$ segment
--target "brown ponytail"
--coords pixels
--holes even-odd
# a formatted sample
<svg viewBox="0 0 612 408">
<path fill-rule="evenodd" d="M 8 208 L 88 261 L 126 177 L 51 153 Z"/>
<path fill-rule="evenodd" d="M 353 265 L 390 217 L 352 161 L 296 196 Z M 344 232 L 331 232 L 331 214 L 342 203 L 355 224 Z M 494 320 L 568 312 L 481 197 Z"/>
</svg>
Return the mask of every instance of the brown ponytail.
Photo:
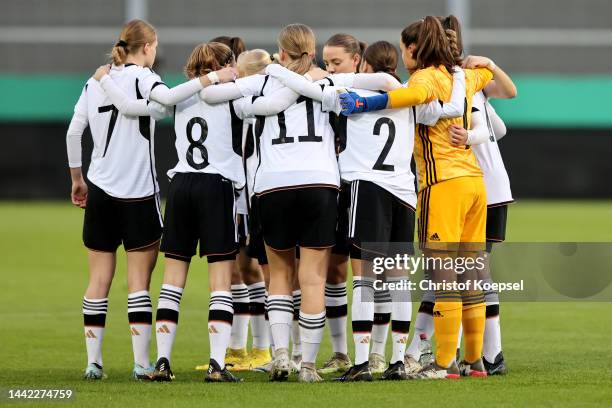
<svg viewBox="0 0 612 408">
<path fill-rule="evenodd" d="M 451 51 L 448 37 L 438 18 L 431 16 L 427 16 L 423 20 L 416 22 L 405 28 L 402 32 L 401 36 L 403 44 L 407 47 L 412 44 L 416 44 L 413 56 L 417 64 L 417 69 L 422 69 L 431 66 L 436 66 L 443 65 L 449 72 L 453 72 L 453 66 L 457 64 L 457 60 Z"/>
<path fill-rule="evenodd" d="M 315 37 L 313 32 L 308 26 L 301 24 L 291 24 L 284 27 L 279 34 L 278 39 L 278 45 L 288 56 L 290 60 L 285 66 L 292 71 L 302 75 L 308 72 L 312 66 L 312 62 L 315 52 Z"/>
<path fill-rule="evenodd" d="M 246 46 L 244 40 L 240 37 L 218 36 L 220 37 L 213 38 L 210 42 L 216 42 L 221 43 L 227 45 L 231 49 L 234 54 L 236 58 L 242 53 L 246 50 Z"/>
<path fill-rule="evenodd" d="M 224 44 L 216 42 L 211 42 L 209 43 L 202 43 L 195 47 L 190 56 L 184 69 L 185 74 L 189 78 L 195 78 L 223 68 L 227 65 L 234 63 L 234 55 L 231 49 Z"/>
<path fill-rule="evenodd" d="M 457 62 L 457 64 L 461 64 L 462 56 L 464 51 L 462 41 L 461 27 L 458 19 L 454 15 L 450 15 L 446 17 L 438 17 L 446 33 L 448 38 L 451 51 Z"/>
<path fill-rule="evenodd" d="M 152 25 L 142 20 L 134 19 L 125 24 L 122 30 L 118 41 L 111 50 L 110 57 L 114 65 L 121 65 L 125 64 L 128 55 L 136 52 L 147 43 L 152 44 L 156 41 L 156 31 Z"/>
<path fill-rule="evenodd" d="M 371 66 L 374 72 L 385 72 L 395 77 L 399 81 L 401 81 L 396 72 L 399 54 L 396 48 L 390 43 L 386 41 L 377 41 L 368 46 L 363 53 L 363 58 L 365 62 Z"/>
</svg>

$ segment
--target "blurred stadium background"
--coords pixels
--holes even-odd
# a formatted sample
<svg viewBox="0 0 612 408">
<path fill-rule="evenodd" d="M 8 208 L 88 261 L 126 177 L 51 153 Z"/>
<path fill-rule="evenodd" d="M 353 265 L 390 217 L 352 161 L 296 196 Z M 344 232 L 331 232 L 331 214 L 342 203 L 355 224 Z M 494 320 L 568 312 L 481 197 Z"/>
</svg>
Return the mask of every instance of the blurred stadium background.
<svg viewBox="0 0 612 408">
<path fill-rule="evenodd" d="M 181 68 L 194 45 L 220 35 L 243 36 L 249 48 L 276 49 L 276 34 L 285 23 L 304 22 L 314 29 L 320 45 L 334 32 L 348 32 L 367 42 L 385 39 L 398 44 L 401 28 L 424 15 L 455 14 L 462 20 L 469 53 L 489 56 L 512 75 L 520 94 L 515 100 L 494 102 L 510 131 L 500 144 L 519 204 L 511 206 L 508 229 L 510 241 L 529 242 L 577 241 L 612 242 L 612 202 L 592 199 L 612 198 L 612 159 L 612 114 L 608 95 L 612 94 L 612 13 L 611 0 L 222 0 L 0 0 L 0 246 L 3 295 L 0 300 L 3 335 L 0 350 L 0 402 L 7 388 L 75 388 L 78 406 L 194 406 L 204 401 L 211 406 L 272 406 L 280 401 L 306 406 L 396 406 L 401 399 L 447 405 L 449 400 L 459 405 L 524 406 L 609 406 L 612 399 L 612 373 L 601 369 L 601 361 L 612 361 L 609 333 L 612 323 L 609 302 L 509 303 L 503 305 L 504 352 L 512 369 L 509 377 L 489 379 L 486 384 L 468 379 L 451 384 L 381 382 L 355 387 L 339 387 L 332 383 L 322 384 L 314 391 L 291 384 L 269 384 L 263 375 L 245 374 L 247 382 L 239 387 L 205 387 L 193 366 L 203 361 L 208 349 L 205 319 L 208 305 L 206 263 L 194 262 L 181 308 L 181 326 L 172 363 L 178 378 L 172 386 L 159 388 L 127 381 L 132 357 L 124 311 L 127 292 L 124 251 L 119 251 L 117 273 L 111 294 L 105 346 L 105 369 L 110 378 L 100 385 L 79 381 L 84 358 L 79 297 L 87 281 L 87 260 L 80 236 L 83 214 L 69 203 L 70 182 L 64 138 L 72 110 L 85 81 L 105 60 L 125 21 L 137 17 L 147 19 L 157 27 L 160 41 L 155 69 L 170 85 L 182 82 Z M 173 123 L 165 121 L 157 125 L 156 150 L 158 175 L 163 193 L 167 187 L 166 172 L 175 161 Z M 158 260 L 150 291 L 156 304 L 164 264 Z M 319 358 L 330 356 L 331 346 L 326 334 Z M 91 146 L 89 135 L 85 135 L 84 163 L 87 167 Z M 590 271 L 576 268 L 581 277 Z"/>
<path fill-rule="evenodd" d="M 220 35 L 243 36 L 249 48 L 261 47 L 275 51 L 276 34 L 283 25 L 293 22 L 307 23 L 314 29 L 320 46 L 334 32 L 348 32 L 367 42 L 383 39 L 398 43 L 401 28 L 424 15 L 456 14 L 464 23 L 464 36 L 469 53 L 490 56 L 516 80 L 519 97 L 510 101 L 496 101 L 495 105 L 510 129 L 507 136 L 500 144 L 517 198 L 612 198 L 612 186 L 606 179 L 612 172 L 612 160 L 607 159 L 612 148 L 612 117 L 608 95 L 612 94 L 612 9 L 608 0 L 387 0 L 256 0 L 228 0 L 220 2 L 192 0 L 165 1 L 161 0 L 1 0 L 0 5 L 0 135 L 3 147 L 0 151 L 0 198 L 9 199 L 69 198 L 69 182 L 64 137 L 74 104 L 85 81 L 95 68 L 106 61 L 106 55 L 117 39 L 123 22 L 136 17 L 147 19 L 157 27 L 160 41 L 155 69 L 171 85 L 182 80 L 182 66 L 194 45 Z M 158 175 L 164 192 L 166 186 L 165 172 L 174 161 L 172 124 L 168 120 L 158 125 L 156 141 Z M 86 136 L 86 159 L 89 140 Z"/>
</svg>

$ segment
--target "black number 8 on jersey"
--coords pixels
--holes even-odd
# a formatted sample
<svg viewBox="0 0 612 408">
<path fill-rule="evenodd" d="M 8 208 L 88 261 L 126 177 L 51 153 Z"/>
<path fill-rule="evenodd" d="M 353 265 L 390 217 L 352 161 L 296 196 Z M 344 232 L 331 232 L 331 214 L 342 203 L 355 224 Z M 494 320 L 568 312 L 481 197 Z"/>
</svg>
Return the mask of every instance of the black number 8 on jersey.
<svg viewBox="0 0 612 408">
<path fill-rule="evenodd" d="M 187 150 L 186 159 L 189 165 L 196 170 L 201 170 L 208 166 L 208 152 L 204 145 L 204 141 L 206 140 L 208 132 L 208 128 L 206 120 L 201 117 L 194 117 L 187 123 L 186 130 L 187 138 L 189 142 L 189 146 Z M 199 125 L 201 130 L 201 135 L 198 140 L 194 140 L 192 134 L 193 128 L 195 125 Z M 195 162 L 193 154 L 196 149 L 199 151 L 203 161 L 199 163 Z"/>
</svg>

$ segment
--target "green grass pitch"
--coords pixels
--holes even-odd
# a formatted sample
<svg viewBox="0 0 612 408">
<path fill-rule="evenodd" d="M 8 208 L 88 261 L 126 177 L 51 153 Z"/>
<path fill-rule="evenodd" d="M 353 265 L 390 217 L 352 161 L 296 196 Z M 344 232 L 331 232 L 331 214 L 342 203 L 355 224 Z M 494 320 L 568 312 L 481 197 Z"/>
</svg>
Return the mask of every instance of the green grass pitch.
<svg viewBox="0 0 612 408">
<path fill-rule="evenodd" d="M 4 391 L 0 402 L 6 404 L 6 388 L 71 388 L 76 391 L 75 406 L 151 406 L 164 407 L 205 405 L 211 407 L 256 406 L 305 406 L 354 407 L 435 406 L 609 406 L 612 400 L 612 347 L 610 339 L 612 316 L 610 303 L 507 303 L 501 307 L 504 352 L 511 372 L 508 376 L 483 379 L 462 379 L 458 381 L 351 384 L 324 384 L 268 383 L 264 374 L 244 374 L 244 384 L 204 384 L 202 373 L 194 371 L 194 366 L 207 360 L 208 346 L 206 324 L 208 296 L 205 261 L 194 261 L 181 307 L 181 321 L 173 355 L 173 368 L 178 379 L 170 384 L 138 383 L 130 380 L 132 364 L 131 343 L 127 322 L 125 260 L 121 253 L 111 294 L 104 345 L 104 362 L 108 380 L 92 383 L 81 379 L 86 360 L 82 329 L 81 300 L 87 280 L 86 253 L 81 242 L 82 212 L 65 203 L 24 203 L 0 203 L 0 237 L 2 294 L 0 298 L 1 334 L 0 387 Z M 612 202 L 523 201 L 511 206 L 509 213 L 508 238 L 513 241 L 612 241 Z M 151 294 L 156 305 L 164 263 L 161 258 L 154 273 Z M 319 355 L 322 360 L 331 354 L 327 333 Z"/>
</svg>

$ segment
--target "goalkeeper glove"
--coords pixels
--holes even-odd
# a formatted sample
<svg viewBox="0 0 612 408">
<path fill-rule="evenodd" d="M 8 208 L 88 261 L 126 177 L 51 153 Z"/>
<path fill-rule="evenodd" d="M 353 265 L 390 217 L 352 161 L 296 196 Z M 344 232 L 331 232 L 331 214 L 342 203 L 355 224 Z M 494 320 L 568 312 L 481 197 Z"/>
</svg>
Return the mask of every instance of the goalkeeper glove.
<svg viewBox="0 0 612 408">
<path fill-rule="evenodd" d="M 339 95 L 340 103 L 342 110 L 342 114 L 346 116 L 356 113 L 366 112 L 385 109 L 387 108 L 388 96 L 386 93 L 379 95 L 368 97 L 362 97 L 354 92 L 347 92 Z"/>
</svg>

